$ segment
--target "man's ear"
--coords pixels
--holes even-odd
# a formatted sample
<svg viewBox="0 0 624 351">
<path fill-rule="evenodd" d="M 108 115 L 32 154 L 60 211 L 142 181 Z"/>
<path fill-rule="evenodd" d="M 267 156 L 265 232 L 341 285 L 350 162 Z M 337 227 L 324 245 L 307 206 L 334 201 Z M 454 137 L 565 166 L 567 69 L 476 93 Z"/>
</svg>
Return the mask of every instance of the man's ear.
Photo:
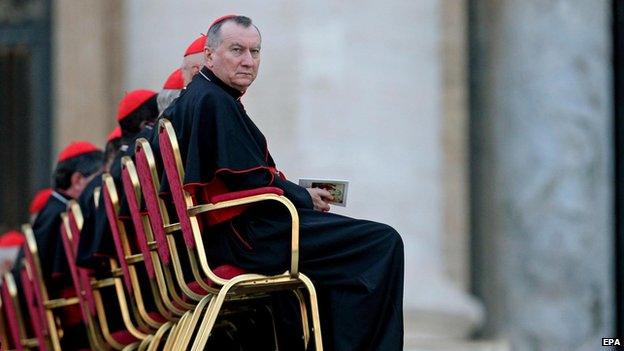
<svg viewBox="0 0 624 351">
<path fill-rule="evenodd" d="M 205 47 L 204 50 L 204 56 L 206 64 L 207 67 L 211 69 L 212 69 L 213 65 L 212 59 L 212 55 L 213 53 L 211 48 L 209 47 Z"/>
</svg>

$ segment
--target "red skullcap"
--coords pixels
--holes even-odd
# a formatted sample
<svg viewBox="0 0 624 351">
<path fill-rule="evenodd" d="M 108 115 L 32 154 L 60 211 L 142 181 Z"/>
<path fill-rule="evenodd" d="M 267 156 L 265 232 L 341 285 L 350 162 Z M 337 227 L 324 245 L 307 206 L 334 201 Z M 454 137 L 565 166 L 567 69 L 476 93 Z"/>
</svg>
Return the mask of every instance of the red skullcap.
<svg viewBox="0 0 624 351">
<path fill-rule="evenodd" d="M 60 152 L 58 158 L 58 162 L 61 162 L 71 158 L 76 157 L 81 155 L 100 150 L 96 146 L 86 141 L 75 141 L 70 143 L 67 147 Z"/>
<path fill-rule="evenodd" d="M 229 19 L 239 16 L 236 14 L 229 14 L 220 17 L 213 21 L 213 22 L 209 27 L 209 29 L 213 26 L 228 19 Z"/>
<path fill-rule="evenodd" d="M 39 212 L 44 207 L 52 193 L 52 189 L 50 188 L 46 188 L 37 192 L 31 202 L 29 208 L 29 214 L 34 214 Z"/>
<path fill-rule="evenodd" d="M 207 35 L 202 34 L 194 41 L 190 45 L 185 52 L 184 57 L 189 55 L 203 52 L 206 45 Z M 230 15 L 225 15 L 218 18 L 208 27 L 210 28 L 220 22 L 224 21 L 231 18 L 239 16 L 235 14 L 228 14 Z"/>
<path fill-rule="evenodd" d="M 121 138 L 122 134 L 121 129 L 118 125 L 117 127 L 113 129 L 107 137 L 107 141 L 110 142 L 117 139 Z"/>
<path fill-rule="evenodd" d="M 138 108 L 144 103 L 155 95 L 157 93 L 151 90 L 141 89 L 137 89 L 126 94 L 121 100 L 119 104 L 118 109 L 117 120 L 120 121 L 125 118 Z"/>
<path fill-rule="evenodd" d="M 6 232 L 0 236 L 0 247 L 11 247 L 20 246 L 25 242 L 25 238 L 23 234 L 20 232 L 15 230 L 11 230 L 11 231 Z"/>
<path fill-rule="evenodd" d="M 184 58 L 185 57 L 189 55 L 203 52 L 205 47 L 206 39 L 206 35 L 202 34 L 198 38 L 191 43 L 187 49 L 184 54 Z"/>
<path fill-rule="evenodd" d="M 163 87 L 163 89 L 172 89 L 179 90 L 184 88 L 184 83 L 181 69 L 177 69 L 172 73 L 170 74 Z"/>
</svg>

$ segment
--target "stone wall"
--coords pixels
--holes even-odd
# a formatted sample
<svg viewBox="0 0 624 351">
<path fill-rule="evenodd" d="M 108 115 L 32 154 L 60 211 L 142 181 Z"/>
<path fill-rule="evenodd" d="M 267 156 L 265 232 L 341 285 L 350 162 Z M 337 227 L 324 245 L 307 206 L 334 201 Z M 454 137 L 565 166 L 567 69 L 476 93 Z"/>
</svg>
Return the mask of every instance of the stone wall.
<svg viewBox="0 0 624 351">
<path fill-rule="evenodd" d="M 610 1 L 489 1 L 472 1 L 471 16 L 471 39 L 472 109 L 471 114 L 473 221 L 475 258 L 474 275 L 476 292 L 485 302 L 487 313 L 486 336 L 507 336 L 516 350 L 596 350 L 600 348 L 600 338 L 613 335 L 614 312 L 612 261 L 612 109 L 610 67 Z"/>
<path fill-rule="evenodd" d="M 122 63 L 125 57 L 122 48 L 123 32 L 121 7 L 118 0 L 105 1 L 93 0 L 76 1 L 66 0 L 53 1 L 53 73 L 54 139 L 53 161 L 58 152 L 72 140 L 88 140 L 102 147 L 108 134 L 116 124 L 117 103 L 124 94 L 121 85 Z"/>
</svg>

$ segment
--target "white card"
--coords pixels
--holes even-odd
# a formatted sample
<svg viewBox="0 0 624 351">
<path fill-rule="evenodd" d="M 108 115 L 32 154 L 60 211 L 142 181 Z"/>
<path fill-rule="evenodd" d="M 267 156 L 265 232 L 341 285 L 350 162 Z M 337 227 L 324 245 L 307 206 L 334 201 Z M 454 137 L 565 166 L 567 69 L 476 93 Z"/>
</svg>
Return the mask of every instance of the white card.
<svg viewBox="0 0 624 351">
<path fill-rule="evenodd" d="M 348 190 L 348 186 L 349 182 L 345 180 L 319 179 L 311 178 L 299 178 L 299 185 L 305 188 L 321 188 L 327 190 L 331 193 L 334 198 L 335 199 L 329 203 L 339 206 L 346 207 Z"/>
</svg>

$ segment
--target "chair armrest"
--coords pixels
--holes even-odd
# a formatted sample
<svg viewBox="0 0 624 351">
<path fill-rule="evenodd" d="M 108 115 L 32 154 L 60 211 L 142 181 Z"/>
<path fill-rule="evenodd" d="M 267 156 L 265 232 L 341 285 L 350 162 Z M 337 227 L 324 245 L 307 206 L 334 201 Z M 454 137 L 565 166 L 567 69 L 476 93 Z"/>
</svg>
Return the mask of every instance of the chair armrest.
<svg viewBox="0 0 624 351">
<path fill-rule="evenodd" d="M 213 204 L 219 203 L 225 201 L 234 200 L 246 197 L 263 194 L 268 194 L 270 193 L 282 196 L 284 193 L 282 189 L 275 187 L 260 187 L 260 188 L 238 191 L 230 192 L 213 196 L 210 198 L 210 202 Z"/>
<path fill-rule="evenodd" d="M 62 298 L 51 300 L 49 300 L 44 303 L 44 307 L 47 309 L 53 309 L 74 305 L 79 303 L 78 297 L 72 297 L 70 298 Z"/>
<path fill-rule="evenodd" d="M 274 192 L 261 192 L 260 194 L 233 199 L 216 203 L 206 204 L 193 206 L 188 208 L 187 212 L 189 216 L 195 216 L 201 213 L 231 207 L 264 201 L 276 201 L 282 204 L 289 211 L 291 218 L 291 265 L 289 273 L 291 277 L 295 278 L 298 276 L 299 246 L 299 218 L 295 207 L 289 199 Z M 227 193 L 229 194 L 244 193 L 240 192 Z M 253 190 L 265 189 L 267 188 L 259 188 Z M 225 194 L 218 196 L 225 196 Z M 279 188 L 273 188 L 280 190 Z M 212 198 L 218 198 L 216 196 Z"/>
</svg>

